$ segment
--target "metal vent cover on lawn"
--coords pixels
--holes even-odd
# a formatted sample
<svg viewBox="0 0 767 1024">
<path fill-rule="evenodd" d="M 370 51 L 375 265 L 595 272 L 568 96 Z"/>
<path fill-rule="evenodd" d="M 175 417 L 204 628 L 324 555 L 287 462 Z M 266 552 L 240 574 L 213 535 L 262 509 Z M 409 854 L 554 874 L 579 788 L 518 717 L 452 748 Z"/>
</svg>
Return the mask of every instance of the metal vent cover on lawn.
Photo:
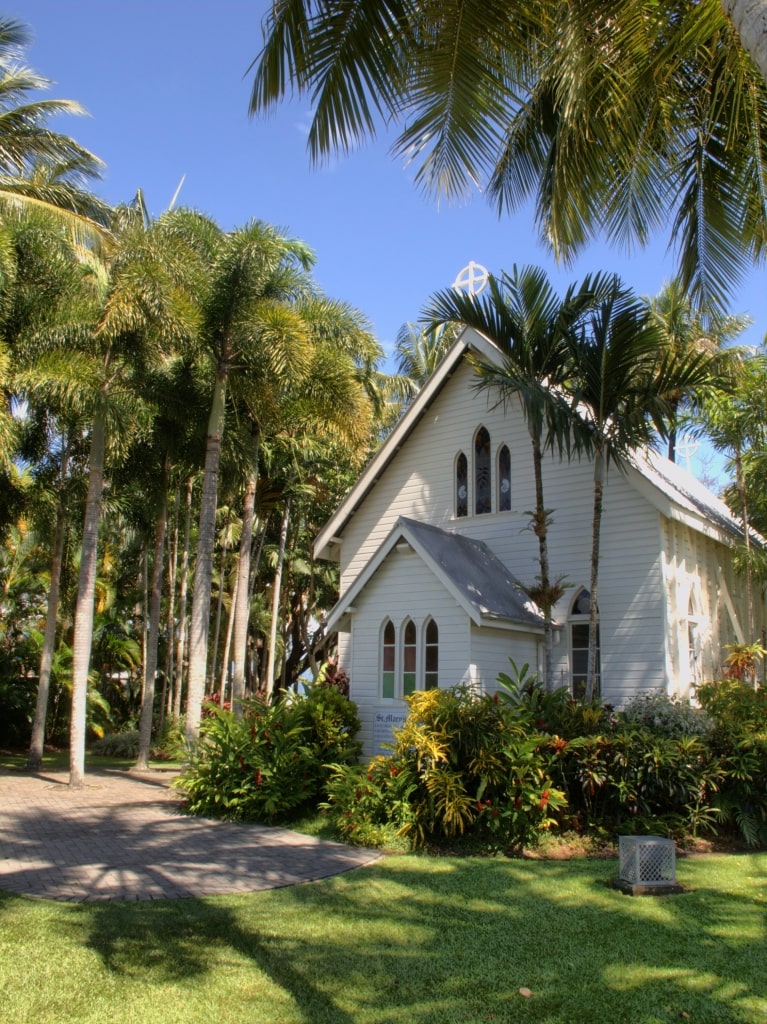
<svg viewBox="0 0 767 1024">
<path fill-rule="evenodd" d="M 619 839 L 620 881 L 633 886 L 667 886 L 676 884 L 675 843 L 671 840 L 656 836 L 621 836 Z"/>
</svg>

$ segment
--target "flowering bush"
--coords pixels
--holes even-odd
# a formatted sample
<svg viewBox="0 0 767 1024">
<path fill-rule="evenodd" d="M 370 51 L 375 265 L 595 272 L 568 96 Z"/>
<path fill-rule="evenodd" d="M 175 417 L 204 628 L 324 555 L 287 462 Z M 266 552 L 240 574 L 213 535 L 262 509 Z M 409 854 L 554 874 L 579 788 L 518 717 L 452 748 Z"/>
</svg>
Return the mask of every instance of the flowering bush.
<svg viewBox="0 0 767 1024">
<path fill-rule="evenodd" d="M 735 827 L 749 844 L 756 846 L 767 846 L 767 688 L 756 689 L 736 679 L 721 680 L 698 687 L 698 698 L 712 720 L 713 724 L 709 742 L 713 750 L 721 759 L 724 772 L 717 803 L 719 822 L 726 827 Z"/>
<path fill-rule="evenodd" d="M 272 821 L 283 820 L 293 811 L 318 799 L 330 774 L 328 763 L 356 762 L 361 749 L 354 737 L 359 727 L 356 706 L 331 687 L 313 687 L 306 696 L 289 695 L 271 706 L 257 699 L 246 703 L 242 718 L 211 706 L 211 714 L 202 721 L 200 740 L 192 752 L 188 764 L 174 784 L 185 794 L 190 813 L 236 820 Z"/>
<path fill-rule="evenodd" d="M 391 756 L 375 758 L 364 768 L 337 768 L 328 788 L 328 810 L 341 835 L 348 840 L 367 843 L 373 835 L 378 846 L 394 835 L 404 837 L 416 848 L 470 834 L 497 849 L 517 849 L 532 840 L 536 832 L 553 824 L 552 812 L 563 806 L 563 794 L 555 787 L 549 773 L 548 737 L 538 733 L 527 719 L 509 711 L 498 698 L 474 693 L 469 687 L 461 686 L 450 689 L 418 692 L 407 698 L 410 714 L 398 734 Z"/>
</svg>

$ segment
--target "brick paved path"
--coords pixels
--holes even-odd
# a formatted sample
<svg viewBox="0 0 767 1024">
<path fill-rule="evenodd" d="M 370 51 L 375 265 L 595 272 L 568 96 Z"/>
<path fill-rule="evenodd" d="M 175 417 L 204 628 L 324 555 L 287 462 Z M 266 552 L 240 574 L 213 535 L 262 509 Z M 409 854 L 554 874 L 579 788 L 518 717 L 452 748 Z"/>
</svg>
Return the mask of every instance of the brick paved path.
<svg viewBox="0 0 767 1024">
<path fill-rule="evenodd" d="M 86 777 L 86 789 L 69 791 L 66 772 L 34 774 L 0 769 L 0 889 L 30 896 L 73 901 L 100 900 L 142 900 L 226 894 L 275 888 L 328 877 L 379 860 L 378 852 L 320 840 L 283 829 L 187 817 L 178 813 L 178 796 L 169 788 L 174 772 L 161 770 L 135 776 L 116 769 L 90 770 Z"/>
</svg>

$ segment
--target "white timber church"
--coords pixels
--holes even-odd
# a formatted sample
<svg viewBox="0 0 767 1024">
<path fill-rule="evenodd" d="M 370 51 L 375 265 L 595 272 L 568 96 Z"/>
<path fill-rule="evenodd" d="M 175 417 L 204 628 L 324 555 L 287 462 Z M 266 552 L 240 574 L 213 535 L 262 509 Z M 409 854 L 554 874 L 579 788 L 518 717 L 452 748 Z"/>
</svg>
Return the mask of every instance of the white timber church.
<svg viewBox="0 0 767 1024">
<path fill-rule="evenodd" d="M 365 753 L 379 753 L 408 713 L 403 697 L 417 690 L 467 683 L 493 694 L 499 672 L 511 673 L 509 659 L 543 674 L 543 616 L 520 589 L 519 580 L 531 586 L 539 574 L 537 539 L 530 527 L 530 512 L 535 506 L 531 445 L 522 411 L 516 402 L 500 405 L 492 391 L 477 391 L 469 356 L 501 362 L 498 348 L 469 328 L 462 333 L 315 541 L 315 555 L 340 562 L 340 599 L 327 617 L 327 633 L 338 632 L 338 663 L 351 677 L 351 697 L 359 707 Z M 598 596 L 601 699 L 619 708 L 634 695 L 657 690 L 684 697 L 693 696 L 695 685 L 719 674 L 727 644 L 751 642 L 746 583 L 733 569 L 733 550 L 743 539 L 742 529 L 725 504 L 683 469 L 657 453 L 643 450 L 623 471 L 610 467 L 604 494 Z M 552 578 L 565 577 L 566 593 L 554 608 L 554 683 L 580 692 L 586 674 L 594 469 L 588 460 L 569 460 L 550 454 L 544 464 L 544 502 L 553 515 L 548 537 Z M 756 595 L 757 637 L 764 623 L 764 601 Z"/>
</svg>

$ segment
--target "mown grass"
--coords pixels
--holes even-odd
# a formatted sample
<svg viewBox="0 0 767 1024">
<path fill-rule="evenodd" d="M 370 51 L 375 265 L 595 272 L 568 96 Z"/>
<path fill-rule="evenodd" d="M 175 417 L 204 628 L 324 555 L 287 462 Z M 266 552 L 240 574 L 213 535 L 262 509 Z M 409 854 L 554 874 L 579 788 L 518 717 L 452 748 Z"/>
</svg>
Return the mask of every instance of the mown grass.
<svg viewBox="0 0 767 1024">
<path fill-rule="evenodd" d="M 213 1024 L 482 1024 L 657 1024 L 682 1021 L 763 1023 L 767 1016 L 767 853 L 679 859 L 677 874 L 690 892 L 662 898 L 629 897 L 609 887 L 617 862 L 594 860 L 559 862 L 447 857 L 391 856 L 377 865 L 321 882 L 244 896 L 144 903 L 62 904 L 0 894 L 0 985 L 3 1019 L 21 1024 Z"/>
<path fill-rule="evenodd" d="M 127 758 L 99 756 L 88 753 L 85 760 L 86 770 L 114 768 L 129 770 L 135 763 L 135 758 Z M 53 752 L 46 752 L 43 758 L 42 771 L 69 771 L 69 753 L 65 750 Z M 0 769 L 25 770 L 28 754 L 15 751 L 6 751 L 0 750 Z M 182 762 L 167 760 L 150 760 L 150 768 L 159 769 L 180 768 Z"/>
</svg>

